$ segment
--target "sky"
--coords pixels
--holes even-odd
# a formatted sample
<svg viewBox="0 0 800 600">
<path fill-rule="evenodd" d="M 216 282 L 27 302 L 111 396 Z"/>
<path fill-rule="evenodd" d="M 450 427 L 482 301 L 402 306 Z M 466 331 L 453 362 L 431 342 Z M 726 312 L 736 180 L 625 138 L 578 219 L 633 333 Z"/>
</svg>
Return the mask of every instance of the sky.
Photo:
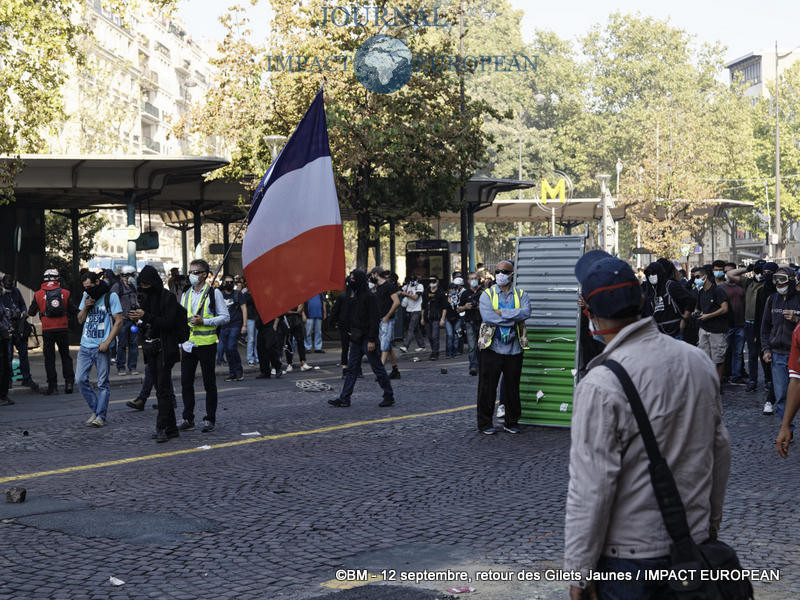
<svg viewBox="0 0 800 600">
<path fill-rule="evenodd" d="M 669 18 L 672 24 L 696 35 L 699 42 L 722 42 L 727 48 L 725 55 L 726 62 L 755 51 L 773 48 L 776 40 L 780 49 L 791 49 L 800 45 L 800 32 L 797 25 L 800 21 L 800 2 L 789 0 L 730 0 L 723 2 L 708 0 L 674 0 L 667 2 L 632 0 L 509 0 L 513 7 L 524 11 L 523 38 L 530 42 L 536 29 L 548 29 L 567 39 L 574 39 L 588 31 L 592 25 L 606 22 L 609 14 L 616 11 L 627 13 L 640 12 L 644 15 L 662 19 Z M 236 4 L 249 5 L 249 0 L 179 0 L 178 14 L 194 38 L 222 39 L 223 29 L 217 18 L 230 6 Z M 266 35 L 270 12 L 267 0 L 260 0 L 259 4 L 249 10 L 252 29 L 257 32 L 262 23 Z M 355 3 L 351 0 L 333 1 L 330 6 L 349 6 Z M 362 6 L 372 5 L 369 1 L 357 3 Z M 431 6 L 435 6 L 437 1 L 431 0 Z M 402 0 L 398 0 L 397 5 L 403 6 Z"/>
</svg>

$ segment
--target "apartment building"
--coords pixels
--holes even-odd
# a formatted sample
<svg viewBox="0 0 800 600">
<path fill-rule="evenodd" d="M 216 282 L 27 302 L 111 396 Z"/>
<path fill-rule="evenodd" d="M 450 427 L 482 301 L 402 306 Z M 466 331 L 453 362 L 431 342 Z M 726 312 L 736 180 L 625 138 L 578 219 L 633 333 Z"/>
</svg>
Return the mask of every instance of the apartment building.
<svg viewBox="0 0 800 600">
<path fill-rule="evenodd" d="M 748 53 L 726 64 L 732 84 L 741 78 L 741 84 L 745 89 L 744 94 L 754 99 L 774 93 L 774 82 L 776 78 L 776 55 L 775 48 Z M 777 73 L 781 73 L 789 67 L 800 58 L 800 49 L 788 50 L 781 50 L 779 47 L 778 52 L 779 57 Z"/>
</svg>

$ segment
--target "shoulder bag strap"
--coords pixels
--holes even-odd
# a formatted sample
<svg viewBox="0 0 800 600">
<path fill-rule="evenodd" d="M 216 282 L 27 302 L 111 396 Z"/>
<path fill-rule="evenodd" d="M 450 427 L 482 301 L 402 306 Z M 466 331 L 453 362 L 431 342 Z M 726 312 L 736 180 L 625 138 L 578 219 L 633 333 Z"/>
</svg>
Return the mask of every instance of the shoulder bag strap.
<svg viewBox="0 0 800 600">
<path fill-rule="evenodd" d="M 638 425 L 649 460 L 649 471 L 656 498 L 667 530 L 677 548 L 689 552 L 693 544 L 686 516 L 685 509 L 671 471 L 665 460 L 661 454 L 645 409 L 638 393 L 626 370 L 616 361 L 609 359 L 602 363 L 615 374 L 622 385 Z"/>
</svg>

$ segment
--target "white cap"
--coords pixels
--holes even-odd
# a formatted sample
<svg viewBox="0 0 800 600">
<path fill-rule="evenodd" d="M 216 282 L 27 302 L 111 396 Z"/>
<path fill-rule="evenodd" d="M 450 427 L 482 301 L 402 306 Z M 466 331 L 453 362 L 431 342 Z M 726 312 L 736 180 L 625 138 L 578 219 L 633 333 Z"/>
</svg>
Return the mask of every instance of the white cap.
<svg viewBox="0 0 800 600">
<path fill-rule="evenodd" d="M 57 269 L 47 269 L 44 273 L 43 279 L 46 281 L 57 280 L 59 277 L 59 273 Z"/>
<path fill-rule="evenodd" d="M 464 281 L 462 277 L 456 277 L 455 279 L 454 277 L 453 283 L 457 285 L 463 285 L 464 283 Z"/>
<path fill-rule="evenodd" d="M 121 273 L 124 274 L 135 274 L 136 270 L 133 266 L 129 265 L 125 265 L 121 267 Z"/>
</svg>

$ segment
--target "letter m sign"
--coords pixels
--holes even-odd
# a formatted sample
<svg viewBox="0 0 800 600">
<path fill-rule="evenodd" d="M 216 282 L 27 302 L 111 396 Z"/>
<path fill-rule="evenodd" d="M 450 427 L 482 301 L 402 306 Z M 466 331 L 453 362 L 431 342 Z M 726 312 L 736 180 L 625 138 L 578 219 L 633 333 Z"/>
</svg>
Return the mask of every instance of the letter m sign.
<svg viewBox="0 0 800 600">
<path fill-rule="evenodd" d="M 548 181 L 543 177 L 541 185 L 541 198 L 543 203 L 547 203 L 548 198 L 553 199 L 558 198 L 560 202 L 565 203 L 565 181 L 562 177 L 558 181 L 555 188 L 551 187 Z"/>
</svg>

